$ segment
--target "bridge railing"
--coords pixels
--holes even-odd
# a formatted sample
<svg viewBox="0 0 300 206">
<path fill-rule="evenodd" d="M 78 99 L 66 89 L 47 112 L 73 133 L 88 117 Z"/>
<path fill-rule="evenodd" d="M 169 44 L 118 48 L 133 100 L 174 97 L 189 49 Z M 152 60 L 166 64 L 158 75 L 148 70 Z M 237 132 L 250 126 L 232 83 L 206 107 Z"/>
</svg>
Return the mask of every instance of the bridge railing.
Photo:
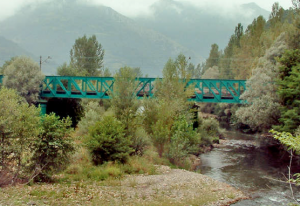
<svg viewBox="0 0 300 206">
<path fill-rule="evenodd" d="M 243 100 L 240 99 L 241 94 L 246 90 L 246 81 L 244 80 L 235 80 L 213 79 L 191 79 L 188 83 L 188 85 L 192 85 L 195 89 L 194 96 L 189 100 L 192 100 L 198 102 L 211 102 L 216 103 L 220 102 L 225 103 L 243 103 Z"/>
<path fill-rule="evenodd" d="M 60 98 L 89 98 L 93 99 L 97 98 L 104 99 L 109 99 L 112 93 L 115 80 L 113 77 L 85 77 L 51 76 L 46 76 L 42 86 L 41 97 L 46 98 L 51 98 L 55 97 Z M 194 95 L 188 100 L 199 102 L 212 102 L 219 103 L 217 102 L 230 103 L 242 103 L 240 96 L 246 89 L 245 80 L 228 80 L 206 79 L 192 79 L 187 82 L 187 86 L 194 88 Z M 137 78 L 137 87 L 135 91 L 137 97 L 141 98 L 145 96 L 150 97 L 154 96 L 155 90 L 155 81 L 158 79 L 152 78 Z"/>
</svg>

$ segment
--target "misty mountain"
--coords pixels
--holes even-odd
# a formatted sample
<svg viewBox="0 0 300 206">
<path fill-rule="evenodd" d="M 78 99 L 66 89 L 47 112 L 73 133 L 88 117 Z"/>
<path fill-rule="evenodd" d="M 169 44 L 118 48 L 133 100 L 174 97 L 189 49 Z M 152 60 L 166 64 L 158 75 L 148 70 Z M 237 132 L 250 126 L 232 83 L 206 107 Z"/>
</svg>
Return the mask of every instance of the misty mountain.
<svg viewBox="0 0 300 206">
<path fill-rule="evenodd" d="M 225 47 L 238 22 L 244 22 L 251 23 L 253 19 L 260 14 L 267 16 L 268 12 L 260 8 L 255 4 L 242 5 L 240 13 L 225 17 L 217 13 L 206 11 L 192 5 L 171 0 L 162 0 L 152 5 L 153 16 L 135 18 L 131 19 L 120 14 L 108 7 L 76 3 L 72 0 L 54 0 L 49 2 L 34 4 L 23 8 L 16 14 L 0 23 L 0 34 L 15 44 L 6 48 L 0 41 L 0 56 L 2 60 L 7 60 L 16 54 L 19 55 L 16 45 L 22 50 L 30 52 L 38 63 L 40 56 L 46 57 L 51 55 L 51 59 L 43 63 L 42 67 L 45 74 L 55 74 L 58 66 L 65 62 L 69 62 L 70 57 L 69 53 L 76 39 L 86 34 L 88 37 L 94 34 L 105 50 L 104 65 L 114 71 L 125 65 L 135 67 L 140 67 L 143 73 L 155 77 L 159 76 L 165 64 L 170 57 L 174 58 L 181 52 L 188 57 L 191 57 L 191 62 L 197 64 L 205 60 L 209 53 L 211 44 L 217 43 L 221 49 Z M 9 50 L 16 51 L 7 55 Z"/>
<path fill-rule="evenodd" d="M 200 54 L 207 59 L 212 44 L 217 43 L 222 50 L 227 44 L 231 35 L 234 33 L 235 27 L 238 23 L 242 23 L 245 29 L 254 19 L 261 15 L 268 19 L 269 12 L 261 8 L 254 3 L 245 4 L 240 6 L 237 11 L 231 11 L 230 13 L 224 14 L 224 13 L 197 7 L 186 2 L 180 2 L 172 0 L 160 0 L 152 5 L 150 9 L 153 15 L 150 17 L 140 16 L 133 19 L 141 24 L 159 32 L 171 38 L 186 47 Z"/>
<path fill-rule="evenodd" d="M 34 56 L 29 52 L 22 48 L 17 44 L 7 39 L 2 36 L 0 36 L 0 65 L 4 64 L 5 61 L 10 59 L 11 57 L 24 55 L 28 56 L 32 58 L 34 58 Z"/>
<path fill-rule="evenodd" d="M 46 3 L 35 5 L 25 7 L 18 13 L 12 17 L 0 22 L 0 35 L 4 36 L 37 56 L 51 56 L 50 63 L 54 61 L 58 63 L 50 71 L 42 70 L 47 74 L 55 74 L 56 68 L 64 62 L 69 62 L 69 53 L 76 39 L 86 34 L 88 36 L 95 34 L 98 40 L 102 45 L 105 51 L 104 62 L 104 66 L 114 70 L 116 70 L 125 65 L 135 67 L 140 67 L 143 73 L 156 77 L 160 75 L 164 65 L 170 57 L 175 57 L 181 52 L 190 56 L 194 59 L 197 59 L 197 54 L 174 41 L 159 33 L 141 26 L 134 21 L 118 13 L 112 9 L 104 6 L 91 6 L 84 4 L 75 3 L 69 0 L 65 1 L 56 0 Z"/>
</svg>

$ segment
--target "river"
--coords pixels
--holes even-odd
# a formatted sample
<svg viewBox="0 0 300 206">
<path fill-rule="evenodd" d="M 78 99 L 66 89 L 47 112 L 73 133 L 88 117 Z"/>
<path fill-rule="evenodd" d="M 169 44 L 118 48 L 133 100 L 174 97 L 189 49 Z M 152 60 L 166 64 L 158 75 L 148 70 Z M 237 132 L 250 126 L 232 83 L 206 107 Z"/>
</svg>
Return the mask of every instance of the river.
<svg viewBox="0 0 300 206">
<path fill-rule="evenodd" d="M 283 154 L 269 147 L 254 135 L 248 135 L 237 132 L 226 132 L 225 134 L 226 140 L 221 143 L 219 148 L 215 148 L 210 152 L 201 155 L 202 164 L 199 168 L 202 174 L 209 176 L 222 182 L 225 182 L 235 187 L 240 189 L 250 196 L 251 200 L 243 200 L 233 205 L 240 206 L 265 205 L 286 205 L 293 202 L 291 198 L 291 192 L 288 184 L 278 181 L 279 180 L 284 180 L 288 173 L 289 157 L 287 153 Z M 300 188 L 294 188 L 295 197 L 300 200 Z M 298 166 L 293 166 L 292 170 L 300 172 L 299 163 Z"/>
</svg>

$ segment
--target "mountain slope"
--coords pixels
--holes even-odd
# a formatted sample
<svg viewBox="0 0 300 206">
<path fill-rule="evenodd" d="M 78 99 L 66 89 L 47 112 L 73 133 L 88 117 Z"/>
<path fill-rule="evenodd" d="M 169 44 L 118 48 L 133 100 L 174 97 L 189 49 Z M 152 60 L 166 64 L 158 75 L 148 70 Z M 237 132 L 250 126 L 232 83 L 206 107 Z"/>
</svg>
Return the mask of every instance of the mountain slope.
<svg viewBox="0 0 300 206">
<path fill-rule="evenodd" d="M 17 44 L 1 36 L 0 37 L 0 65 L 1 67 L 4 63 L 6 61 L 11 59 L 11 57 L 23 55 L 29 56 L 33 58 L 34 56 L 30 53 L 24 49 L 22 48 Z"/>
<path fill-rule="evenodd" d="M 85 35 L 90 36 L 94 34 L 105 50 L 104 62 L 104 66 L 114 70 L 126 65 L 136 67 L 140 67 L 144 74 L 148 74 L 155 77 L 161 75 L 161 71 L 168 58 L 177 56 L 181 52 L 197 60 L 197 54 L 190 50 L 171 40 L 165 36 L 154 31 L 141 26 L 134 21 L 126 17 L 121 15 L 110 8 L 102 6 L 90 6 L 83 4 L 74 3 L 70 0 L 61 1 L 57 0 L 50 2 L 24 8 L 16 15 L 0 23 L 0 34 L 17 43 L 37 56 L 51 56 L 53 60 L 61 64 L 69 61 L 69 52 L 76 39 Z M 47 73 L 53 73 L 58 65 L 54 66 L 51 71 L 43 71 Z"/>
<path fill-rule="evenodd" d="M 262 14 L 265 18 L 269 16 L 269 12 L 258 7 L 255 3 L 245 4 L 238 7 L 238 11 L 233 11 L 225 15 L 224 13 L 215 11 L 208 10 L 204 8 L 197 7 L 188 3 L 171 0 L 160 0 L 152 5 L 151 9 L 153 16 L 149 18 L 144 16 L 136 17 L 135 20 L 141 24 L 159 32 L 173 39 L 184 46 L 189 48 L 202 55 L 203 56 L 207 57 L 209 53 L 212 44 L 217 43 L 222 49 L 226 46 L 230 37 L 234 32 L 235 26 L 241 22 L 246 30 L 248 24 L 252 22 L 252 20 Z"/>
</svg>

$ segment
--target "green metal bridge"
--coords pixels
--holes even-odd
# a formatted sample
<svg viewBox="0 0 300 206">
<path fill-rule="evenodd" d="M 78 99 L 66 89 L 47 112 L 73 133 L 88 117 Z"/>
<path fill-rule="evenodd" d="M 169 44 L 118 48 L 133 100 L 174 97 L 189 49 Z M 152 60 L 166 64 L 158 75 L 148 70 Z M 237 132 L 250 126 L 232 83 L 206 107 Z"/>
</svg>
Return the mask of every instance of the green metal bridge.
<svg viewBox="0 0 300 206">
<path fill-rule="evenodd" d="M 113 92 L 113 87 L 115 80 L 113 77 L 88 77 L 66 76 L 46 76 L 42 84 L 41 94 L 40 95 L 42 99 L 55 98 L 78 98 L 101 99 L 110 99 Z M 194 89 L 194 93 L 189 100 L 191 101 L 209 103 L 243 103 L 243 100 L 240 99 L 240 95 L 246 90 L 245 80 L 236 80 L 214 79 L 192 79 L 187 82 L 186 86 Z M 163 80 L 158 78 L 136 78 L 137 86 L 135 92 L 137 98 L 150 97 L 155 96 L 155 82 Z M 4 76 L 0 75 L 0 82 L 1 84 Z"/>
</svg>

